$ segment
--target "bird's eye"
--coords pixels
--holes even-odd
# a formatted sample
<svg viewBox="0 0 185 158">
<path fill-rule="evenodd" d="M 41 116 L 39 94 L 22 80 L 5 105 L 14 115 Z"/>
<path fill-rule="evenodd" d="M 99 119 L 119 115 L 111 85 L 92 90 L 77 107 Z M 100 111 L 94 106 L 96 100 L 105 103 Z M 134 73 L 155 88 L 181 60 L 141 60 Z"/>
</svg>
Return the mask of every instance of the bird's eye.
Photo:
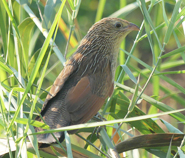
<svg viewBox="0 0 185 158">
<path fill-rule="evenodd" d="M 118 28 L 122 27 L 122 24 L 120 22 L 116 22 L 118 23 L 115 23 L 115 27 Z"/>
</svg>

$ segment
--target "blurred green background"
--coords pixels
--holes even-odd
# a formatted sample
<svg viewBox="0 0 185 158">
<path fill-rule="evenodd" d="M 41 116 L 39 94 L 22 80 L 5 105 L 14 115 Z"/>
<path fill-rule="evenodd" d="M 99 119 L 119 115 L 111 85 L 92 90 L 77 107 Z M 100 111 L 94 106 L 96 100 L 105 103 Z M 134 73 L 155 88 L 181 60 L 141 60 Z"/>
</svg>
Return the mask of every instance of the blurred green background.
<svg viewBox="0 0 185 158">
<path fill-rule="evenodd" d="M 80 41 L 84 37 L 91 26 L 97 21 L 105 17 L 118 17 L 129 21 L 139 26 L 141 31 L 130 33 L 122 43 L 118 60 L 118 66 L 115 79 L 116 83 L 115 90 L 112 97 L 108 99 L 100 111 L 100 113 L 107 121 L 129 117 L 135 117 L 143 115 L 147 117 L 151 114 L 156 114 L 156 119 L 150 119 L 142 120 L 135 118 L 135 122 L 130 122 L 124 123 L 116 136 L 112 141 L 111 137 L 119 124 L 109 125 L 106 126 L 106 131 L 101 130 L 99 138 L 93 134 L 94 128 L 84 129 L 80 129 L 79 134 L 96 145 L 99 151 L 87 143 L 76 135 L 70 136 L 72 144 L 80 147 L 80 152 L 84 154 L 86 150 L 104 158 L 109 148 L 115 146 L 117 143 L 133 136 L 155 133 L 179 133 L 184 132 L 184 112 L 157 117 L 157 113 L 171 111 L 184 108 L 185 104 L 185 72 L 184 33 L 185 27 L 183 24 L 185 13 L 185 2 L 181 0 L 176 1 L 170 0 L 136 0 L 118 0 L 114 1 L 110 0 L 67 0 L 62 11 L 61 18 L 57 19 L 56 13 L 62 8 L 61 4 L 65 1 L 41 0 L 42 1 L 31 0 L 2 0 L 0 3 L 0 79 L 1 83 L 0 90 L 1 103 L 0 126 L 1 138 L 8 139 L 13 136 L 20 137 L 27 134 L 29 128 L 34 133 L 31 121 L 39 112 L 50 87 L 53 83 L 60 72 L 63 68 L 65 52 L 67 49 L 67 60 L 74 53 Z M 160 148 L 141 149 L 134 152 L 130 151 L 124 154 L 125 157 L 134 157 L 135 153 L 139 157 L 165 157 L 169 151 L 169 145 L 165 148 Z M 19 155 L 19 151 L 25 151 L 28 157 L 39 156 L 38 151 L 37 142 L 32 141 L 36 147 L 35 152 L 29 153 L 26 148 L 21 147 L 19 143 L 15 153 L 15 157 L 24 157 L 24 153 Z M 146 95 L 140 96 L 141 102 L 138 102 L 132 97 L 140 91 Z M 139 74 L 140 78 L 139 82 L 140 88 L 134 92 L 134 91 Z M 46 38 L 43 34 L 53 29 L 50 37 Z M 51 38 L 55 41 L 56 45 L 48 45 Z M 35 18 L 29 18 L 33 11 Z M 25 136 L 20 142 L 25 143 Z M 68 47 L 66 48 L 68 39 L 70 39 Z M 37 17 L 40 22 L 33 20 Z M 22 129 L 20 133 L 18 135 L 18 129 Z M 171 149 L 177 151 L 176 146 Z M 174 152 L 170 152 L 172 157 Z M 25 117 L 27 121 L 23 120 Z"/>
</svg>

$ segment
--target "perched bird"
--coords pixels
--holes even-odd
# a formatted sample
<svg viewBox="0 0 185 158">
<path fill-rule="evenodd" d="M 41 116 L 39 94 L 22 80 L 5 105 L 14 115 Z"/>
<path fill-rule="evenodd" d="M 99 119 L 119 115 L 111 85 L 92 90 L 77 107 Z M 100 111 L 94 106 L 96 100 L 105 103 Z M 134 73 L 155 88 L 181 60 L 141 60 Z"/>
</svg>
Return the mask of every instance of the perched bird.
<svg viewBox="0 0 185 158">
<path fill-rule="evenodd" d="M 79 46 L 76 51 L 66 63 L 64 68 L 56 79 L 46 99 L 42 109 L 41 114 L 44 120 L 50 127 L 52 129 L 58 128 L 71 125 L 74 125 L 87 122 L 97 113 L 104 103 L 107 97 L 111 97 L 114 87 L 114 80 L 115 72 L 117 64 L 117 60 L 119 49 L 121 42 L 126 36 L 129 33 L 134 30 L 140 30 L 136 25 L 124 20 L 117 18 L 104 18 L 98 22 L 93 25 L 89 30 L 87 34 L 82 40 Z M 49 144 L 57 142 L 51 134 L 43 134 L 37 136 L 39 143 Z M 64 132 L 58 132 L 53 134 L 61 143 L 64 138 Z M 36 132 L 43 130 L 40 128 L 35 128 Z M 76 132 L 76 131 L 70 131 L 67 133 L 72 134 Z M 41 121 L 40 116 L 35 119 Z"/>
</svg>

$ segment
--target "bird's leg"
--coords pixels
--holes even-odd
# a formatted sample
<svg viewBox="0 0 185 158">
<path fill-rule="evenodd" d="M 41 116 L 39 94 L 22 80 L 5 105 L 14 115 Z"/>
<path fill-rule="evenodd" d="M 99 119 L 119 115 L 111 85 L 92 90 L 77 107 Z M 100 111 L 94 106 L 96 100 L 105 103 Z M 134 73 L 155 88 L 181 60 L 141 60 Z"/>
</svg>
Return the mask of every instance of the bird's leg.
<svg viewBox="0 0 185 158">
<path fill-rule="evenodd" d="M 93 118 L 93 120 L 98 121 L 107 121 L 98 111 L 97 113 Z"/>
<path fill-rule="evenodd" d="M 103 121 L 107 121 L 98 111 L 97 114 L 91 119 L 94 120 L 97 122 L 98 120 L 98 122 Z M 101 130 L 102 126 L 97 126 L 99 127 L 95 127 L 95 129 L 94 129 L 90 139 L 91 141 L 92 135 L 96 133 L 96 135 L 99 139 L 99 133 Z M 106 131 L 106 126 L 104 126 L 102 127 L 105 128 Z"/>
</svg>

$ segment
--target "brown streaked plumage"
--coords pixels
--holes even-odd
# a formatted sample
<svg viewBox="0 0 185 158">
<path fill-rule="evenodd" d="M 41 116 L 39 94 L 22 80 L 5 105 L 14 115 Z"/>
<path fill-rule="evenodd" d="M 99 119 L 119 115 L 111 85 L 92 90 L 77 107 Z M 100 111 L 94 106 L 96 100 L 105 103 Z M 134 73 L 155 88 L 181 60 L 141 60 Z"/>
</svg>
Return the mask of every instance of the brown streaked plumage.
<svg viewBox="0 0 185 158">
<path fill-rule="evenodd" d="M 87 122 L 89 120 L 97 113 L 104 103 L 106 98 L 111 96 L 113 91 L 114 85 L 114 79 L 115 71 L 117 64 L 117 57 L 121 41 L 125 38 L 128 33 L 134 30 L 140 30 L 137 26 L 127 21 L 121 19 L 115 18 L 104 18 L 92 26 L 85 37 L 82 40 L 76 52 L 72 56 L 66 63 L 66 65 L 55 81 L 52 87 L 51 86 L 50 94 L 48 94 L 42 109 L 41 114 L 45 121 L 50 127 L 51 129 L 63 127 L 65 126 L 78 124 Z M 38 135 L 38 142 L 46 144 L 55 143 L 55 140 L 51 134 L 45 134 L 43 135 Z M 63 141 L 64 137 L 63 132 L 53 133 L 59 141 Z M 42 130 L 41 128 L 35 128 L 36 132 Z M 77 132 L 75 131 L 69 131 L 70 134 Z M 36 119 L 40 121 L 41 120 L 38 116 Z"/>
</svg>

